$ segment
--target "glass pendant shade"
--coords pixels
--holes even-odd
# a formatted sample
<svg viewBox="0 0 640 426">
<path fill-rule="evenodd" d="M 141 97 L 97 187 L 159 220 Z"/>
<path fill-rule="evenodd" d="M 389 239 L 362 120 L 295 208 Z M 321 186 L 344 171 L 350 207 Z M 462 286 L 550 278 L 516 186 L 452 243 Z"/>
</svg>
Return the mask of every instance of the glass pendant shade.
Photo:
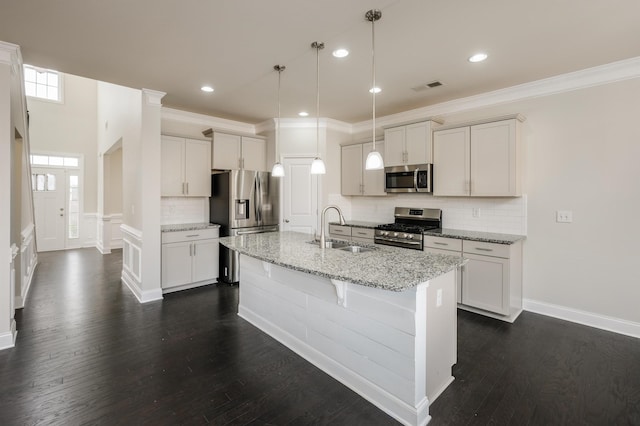
<svg viewBox="0 0 640 426">
<path fill-rule="evenodd" d="M 365 170 L 379 170 L 384 168 L 384 164 L 383 159 L 380 153 L 376 151 L 371 151 L 367 156 L 365 164 Z"/>
<path fill-rule="evenodd" d="M 284 177 L 285 173 L 283 165 L 278 161 L 273 166 L 271 173 L 273 177 Z"/>
<path fill-rule="evenodd" d="M 325 174 L 326 172 L 326 168 L 324 163 L 322 159 L 318 157 L 317 157 L 312 161 L 310 173 L 313 174 Z"/>
</svg>

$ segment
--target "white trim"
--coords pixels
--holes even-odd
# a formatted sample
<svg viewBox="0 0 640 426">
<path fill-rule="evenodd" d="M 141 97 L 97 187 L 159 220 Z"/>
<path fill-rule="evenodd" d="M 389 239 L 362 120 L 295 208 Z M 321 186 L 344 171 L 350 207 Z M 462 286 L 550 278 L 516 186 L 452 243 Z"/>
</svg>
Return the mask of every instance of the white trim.
<svg viewBox="0 0 640 426">
<path fill-rule="evenodd" d="M 357 393 L 393 418 L 405 425 L 416 425 L 415 419 L 420 419 L 419 426 L 426 425 L 432 419 L 428 413 L 429 401 L 425 397 L 415 408 L 360 376 L 316 349 L 293 337 L 288 333 L 261 316 L 239 305 L 239 316 L 278 341 L 309 362 Z"/>
<path fill-rule="evenodd" d="M 158 91 L 150 89 L 144 89 L 144 87 L 141 91 L 145 101 L 147 105 L 152 106 L 162 106 L 161 99 L 167 94 L 164 92 Z"/>
<path fill-rule="evenodd" d="M 316 128 L 316 118 L 286 118 L 280 119 L 281 128 L 287 128 L 291 129 L 300 128 Z M 320 118 L 319 122 L 320 128 L 351 134 L 352 132 L 353 126 L 349 123 L 344 122 L 329 118 Z M 268 131 L 275 130 L 275 126 L 277 119 L 269 119 L 255 125 L 255 132 L 260 134 Z"/>
<path fill-rule="evenodd" d="M 547 96 L 640 77 L 640 57 L 628 59 L 548 78 L 506 88 L 432 105 L 382 117 L 376 119 L 377 127 L 389 127 L 412 120 L 424 120 L 429 117 L 455 113 L 532 98 Z M 371 120 L 353 124 L 352 133 L 358 133 L 371 130 Z"/>
<path fill-rule="evenodd" d="M 123 268 L 121 279 L 122 281 L 129 289 L 138 300 L 141 303 L 146 303 L 163 299 L 162 289 L 155 289 L 146 291 L 141 289 L 137 284 L 131 275 Z"/>
<path fill-rule="evenodd" d="M 14 319 L 11 319 L 11 331 L 1 334 L 0 335 L 0 350 L 11 348 L 15 346 L 17 336 L 16 323 Z"/>
<path fill-rule="evenodd" d="M 120 225 L 122 231 L 136 238 L 137 240 L 142 241 L 142 232 L 137 229 L 125 224 L 121 224 L 123 225 Z"/>
<path fill-rule="evenodd" d="M 254 125 L 231 120 L 224 119 L 202 114 L 195 113 L 174 109 L 163 106 L 161 110 L 161 121 L 174 121 L 176 122 L 200 125 L 206 128 L 210 127 L 222 131 L 226 131 L 246 133 L 254 135 L 257 133 Z"/>
<path fill-rule="evenodd" d="M 563 306 L 527 299 L 523 299 L 523 308 L 527 311 L 552 317 L 584 325 L 629 336 L 633 337 L 640 338 L 640 323 L 625 320 L 575 309 Z"/>
<path fill-rule="evenodd" d="M 13 66 L 17 64 L 22 64 L 22 60 L 21 55 L 20 48 L 18 45 L 6 42 L 0 41 L 0 63 Z"/>
</svg>

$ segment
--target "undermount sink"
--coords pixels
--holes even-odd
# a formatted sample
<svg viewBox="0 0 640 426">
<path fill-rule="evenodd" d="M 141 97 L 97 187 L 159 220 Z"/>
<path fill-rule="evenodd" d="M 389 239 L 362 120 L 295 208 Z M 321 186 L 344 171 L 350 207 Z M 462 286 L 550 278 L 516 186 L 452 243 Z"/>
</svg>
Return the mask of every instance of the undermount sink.
<svg viewBox="0 0 640 426">
<path fill-rule="evenodd" d="M 337 248 L 340 250 L 355 253 L 360 253 L 375 250 L 375 247 L 367 247 L 351 245 L 347 245 L 347 246 Z"/>
<path fill-rule="evenodd" d="M 330 248 L 355 253 L 359 253 L 371 251 L 378 249 L 375 247 L 370 247 L 355 245 L 345 241 L 326 241 L 325 248 Z M 309 243 L 319 246 L 319 241 L 309 241 Z"/>
</svg>

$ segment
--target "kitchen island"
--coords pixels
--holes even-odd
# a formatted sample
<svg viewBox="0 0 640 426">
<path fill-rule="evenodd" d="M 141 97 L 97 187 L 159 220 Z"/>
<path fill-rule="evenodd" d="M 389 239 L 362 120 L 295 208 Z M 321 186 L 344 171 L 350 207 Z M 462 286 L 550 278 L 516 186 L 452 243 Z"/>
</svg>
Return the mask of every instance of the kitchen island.
<svg viewBox="0 0 640 426">
<path fill-rule="evenodd" d="M 354 252 L 333 248 L 320 249 L 310 235 L 292 232 L 275 232 L 222 238 L 219 243 L 240 253 L 239 315 L 350 388 L 402 423 L 410 425 L 425 425 L 430 419 L 428 406 L 453 380 L 450 369 L 456 361 L 456 273 L 463 260 L 458 256 L 441 255 L 387 246 L 374 246 L 368 251 Z"/>
</svg>

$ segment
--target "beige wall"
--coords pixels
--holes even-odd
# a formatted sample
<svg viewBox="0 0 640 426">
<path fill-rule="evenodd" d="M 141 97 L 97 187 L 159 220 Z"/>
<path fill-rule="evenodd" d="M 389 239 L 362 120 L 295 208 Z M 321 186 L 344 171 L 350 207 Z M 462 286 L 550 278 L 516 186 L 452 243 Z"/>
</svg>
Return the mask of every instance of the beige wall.
<svg viewBox="0 0 640 426">
<path fill-rule="evenodd" d="M 30 117 L 29 126 L 31 152 L 40 152 L 81 153 L 84 157 L 84 189 L 83 194 L 84 212 L 97 212 L 97 139 L 96 131 L 97 119 L 97 81 L 68 74 L 64 74 L 64 103 L 56 103 L 27 97 L 27 103 Z"/>
<path fill-rule="evenodd" d="M 110 168 L 110 181 L 105 183 L 105 184 L 109 185 L 108 195 L 109 194 L 108 202 L 105 214 L 122 214 L 122 194 L 123 182 L 122 177 L 123 173 L 122 168 L 122 148 L 118 148 L 109 154 Z"/>
</svg>

